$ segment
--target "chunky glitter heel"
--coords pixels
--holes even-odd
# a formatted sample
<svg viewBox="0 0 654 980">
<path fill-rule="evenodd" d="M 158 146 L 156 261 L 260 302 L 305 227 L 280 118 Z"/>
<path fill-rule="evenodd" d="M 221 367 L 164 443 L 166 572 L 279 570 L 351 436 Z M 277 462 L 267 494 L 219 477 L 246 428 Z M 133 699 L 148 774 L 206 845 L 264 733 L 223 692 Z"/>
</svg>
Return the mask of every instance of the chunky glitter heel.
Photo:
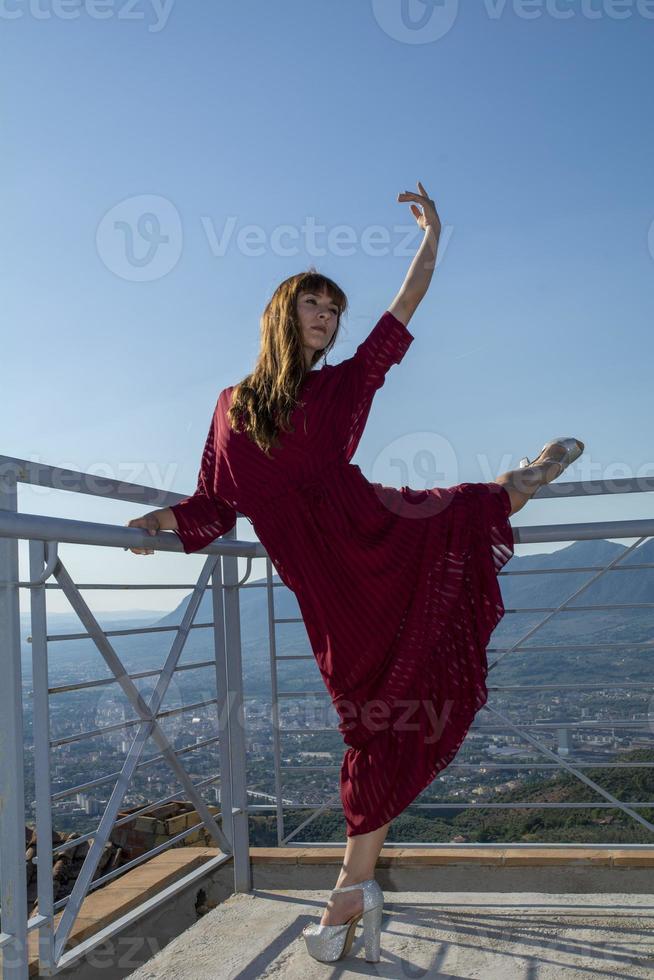
<svg viewBox="0 0 654 980">
<path fill-rule="evenodd" d="M 558 463 L 561 467 L 558 476 L 573 462 L 581 455 L 585 447 L 583 442 L 575 438 L 569 437 L 557 437 L 546 444 L 539 455 L 534 461 L 530 461 L 527 457 L 522 458 L 519 464 L 520 468 L 532 465 L 536 462 L 554 446 L 563 446 L 566 450 L 565 455 L 559 459 L 553 459 L 549 457 L 550 461 Z M 547 462 L 547 456 L 543 461 Z"/>
<path fill-rule="evenodd" d="M 367 962 L 378 962 L 380 958 L 381 925 L 383 904 L 383 891 L 374 878 L 359 883 L 332 889 L 332 893 L 363 889 L 363 911 L 355 914 L 346 923 L 335 925 L 310 924 L 302 930 L 307 950 L 312 957 L 322 962 L 333 962 L 345 956 L 350 950 L 354 937 L 357 922 L 363 917 L 365 956 Z"/>
<path fill-rule="evenodd" d="M 363 913 L 363 924 L 365 955 L 366 962 L 378 962 L 380 958 L 381 926 L 383 906 L 380 904 L 373 907 Z"/>
</svg>

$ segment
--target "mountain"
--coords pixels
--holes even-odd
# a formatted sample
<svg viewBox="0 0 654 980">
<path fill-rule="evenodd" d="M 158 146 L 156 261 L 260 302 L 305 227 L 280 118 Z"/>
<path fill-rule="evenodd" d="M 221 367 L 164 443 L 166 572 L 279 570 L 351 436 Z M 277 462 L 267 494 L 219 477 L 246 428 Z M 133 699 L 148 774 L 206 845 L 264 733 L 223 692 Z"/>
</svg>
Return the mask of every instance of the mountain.
<svg viewBox="0 0 654 980">
<path fill-rule="evenodd" d="M 620 651 L 620 658 L 610 649 L 575 652 L 570 646 L 607 642 L 643 642 L 651 639 L 652 610 L 628 610 L 557 613 L 526 642 L 525 647 L 547 644 L 558 647 L 554 653 L 514 651 L 499 663 L 492 677 L 502 683 L 580 677 L 591 671 L 595 679 L 616 679 L 633 674 L 635 679 L 647 679 L 647 650 Z M 494 660 L 493 650 L 513 644 L 548 615 L 540 612 L 510 612 L 513 608 L 556 607 L 593 577 L 594 571 L 558 573 L 554 570 L 585 566 L 599 570 L 628 550 L 626 546 L 605 540 L 577 541 L 555 552 L 513 557 L 503 570 L 499 582 L 507 612 L 490 639 L 488 660 Z M 268 693 L 270 668 L 268 612 L 266 588 L 242 588 L 239 595 L 245 690 L 251 693 Z M 654 603 L 654 568 L 607 572 L 570 603 L 570 607 L 605 603 Z M 311 655 L 311 649 L 295 595 L 283 585 L 273 589 L 276 619 L 298 618 L 298 623 L 278 623 L 275 631 L 278 656 Z M 111 638 L 115 648 L 130 671 L 154 668 L 163 661 L 175 634 L 169 632 Z M 155 618 L 146 612 L 97 614 L 102 625 L 111 630 L 140 625 L 174 627 L 180 623 L 189 601 L 188 595 L 169 613 Z M 313 658 L 277 665 L 286 689 L 320 689 L 323 684 Z M 54 671 L 60 663 L 69 669 L 81 659 L 100 658 L 91 640 L 50 643 L 50 658 Z M 212 629 L 191 629 L 183 655 L 183 661 L 211 659 L 213 652 Z M 654 562 L 654 540 L 647 540 L 624 560 L 624 567 Z M 81 632 L 81 626 L 74 615 L 49 616 L 50 633 Z M 207 591 L 201 602 L 195 623 L 209 623 L 212 619 L 211 593 Z M 22 652 L 29 657 L 32 648 L 25 641 L 30 630 L 29 616 L 21 616 Z M 540 567 L 544 574 L 503 574 L 529 572 Z"/>
<path fill-rule="evenodd" d="M 543 574 L 501 574 L 499 579 L 505 607 L 540 607 L 557 606 L 594 576 L 594 571 L 557 573 L 556 569 L 569 569 L 581 566 L 600 569 L 628 550 L 626 546 L 603 540 L 577 541 L 557 552 L 513 557 L 502 572 L 530 572 L 538 568 L 546 570 Z M 581 605 L 654 602 L 654 568 L 606 572 L 578 597 L 571 602 L 572 607 Z M 240 595 L 243 645 L 267 643 L 268 634 L 267 608 L 265 589 L 242 589 Z M 294 594 L 283 587 L 274 589 L 275 617 L 301 616 Z M 654 564 L 654 539 L 649 539 L 624 560 L 625 567 L 648 562 Z M 589 627 L 589 614 L 582 613 L 575 615 L 566 613 L 558 618 L 566 623 L 566 629 L 581 629 L 585 632 Z M 634 615 L 633 609 L 600 614 L 603 627 L 610 623 L 614 625 L 627 623 Z M 156 625 L 178 625 L 189 602 L 187 596 L 172 612 L 158 621 Z M 211 595 L 207 593 L 200 604 L 196 621 L 205 622 L 212 619 Z M 273 574 L 273 581 L 280 582 L 279 577 Z M 497 629 L 505 625 L 506 616 Z"/>
</svg>

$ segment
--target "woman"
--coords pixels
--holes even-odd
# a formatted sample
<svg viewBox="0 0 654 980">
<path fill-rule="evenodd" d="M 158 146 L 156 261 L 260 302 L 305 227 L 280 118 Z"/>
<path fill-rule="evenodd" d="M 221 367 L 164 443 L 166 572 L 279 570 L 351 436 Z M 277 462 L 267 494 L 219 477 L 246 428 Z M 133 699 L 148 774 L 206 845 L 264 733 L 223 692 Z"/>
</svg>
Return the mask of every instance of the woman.
<svg viewBox="0 0 654 980">
<path fill-rule="evenodd" d="M 310 955 L 328 963 L 349 952 L 356 924 L 363 914 L 366 960 L 379 961 L 382 892 L 372 875 L 390 824 L 456 755 L 475 715 L 486 701 L 486 645 L 504 610 L 497 574 L 514 553 L 510 516 L 520 510 L 539 487 L 557 477 L 585 448 L 579 440 L 564 438 L 549 442 L 535 461 L 497 477 L 496 481 L 422 490 L 370 483 L 350 460 L 360 441 L 373 399 L 391 365 L 400 362 L 415 337 L 406 329 L 433 276 L 441 226 L 434 202 L 418 180 L 419 193 L 403 192 L 397 201 L 408 201 L 424 237 L 399 293 L 351 357 L 313 372 L 312 367 L 333 347 L 348 299 L 336 283 L 312 269 L 287 279 L 276 289 L 261 318 L 261 349 L 255 369 L 241 383 L 221 391 L 210 425 L 195 493 L 179 503 L 130 521 L 128 526 L 177 532 L 186 553 L 198 551 L 235 526 L 237 509 L 252 522 L 283 582 L 296 594 L 315 658 L 340 720 L 338 727 L 347 745 L 340 773 L 340 792 L 346 823 L 347 843 L 343 865 L 319 924 L 307 926 L 303 933 Z"/>
</svg>

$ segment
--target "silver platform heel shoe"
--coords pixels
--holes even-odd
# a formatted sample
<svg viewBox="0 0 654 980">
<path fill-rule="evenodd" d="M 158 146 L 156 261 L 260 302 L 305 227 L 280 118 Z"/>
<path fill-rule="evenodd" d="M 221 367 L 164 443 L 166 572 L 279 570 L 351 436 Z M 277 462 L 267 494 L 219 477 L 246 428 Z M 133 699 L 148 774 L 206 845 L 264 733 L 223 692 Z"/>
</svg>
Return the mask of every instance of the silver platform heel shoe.
<svg viewBox="0 0 654 980">
<path fill-rule="evenodd" d="M 322 962 L 333 962 L 340 959 L 348 953 L 352 945 L 357 922 L 363 917 L 365 959 L 369 962 L 378 962 L 380 958 L 381 926 L 383 906 L 383 891 L 375 879 L 369 879 L 359 883 L 332 889 L 332 893 L 363 889 L 363 911 L 354 915 L 346 923 L 335 925 L 308 924 L 302 931 L 307 950 L 312 957 Z"/>
<path fill-rule="evenodd" d="M 560 459 L 554 459 L 550 457 L 551 461 L 557 463 L 562 467 L 558 476 L 573 462 L 583 453 L 585 447 L 583 442 L 575 438 L 569 437 L 557 437 L 546 444 L 539 455 L 533 462 L 526 457 L 520 460 L 519 467 L 523 468 L 536 462 L 554 446 L 563 446 L 566 450 L 565 455 Z"/>
</svg>

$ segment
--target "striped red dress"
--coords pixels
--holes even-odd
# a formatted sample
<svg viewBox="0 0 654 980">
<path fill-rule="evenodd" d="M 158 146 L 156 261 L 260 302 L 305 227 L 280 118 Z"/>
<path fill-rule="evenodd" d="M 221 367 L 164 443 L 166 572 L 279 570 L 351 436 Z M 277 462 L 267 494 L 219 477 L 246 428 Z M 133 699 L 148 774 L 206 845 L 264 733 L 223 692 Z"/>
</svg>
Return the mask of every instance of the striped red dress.
<svg viewBox="0 0 654 980">
<path fill-rule="evenodd" d="M 270 460 L 245 434 L 232 431 L 226 415 L 233 387 L 221 391 L 211 422 L 195 494 L 173 506 L 185 553 L 198 551 L 235 526 L 237 510 L 249 518 L 284 584 L 295 593 L 313 653 L 337 715 L 346 748 L 340 772 L 340 791 L 348 836 L 370 832 L 398 816 L 456 755 L 478 710 L 486 703 L 486 649 L 491 633 L 505 612 L 497 574 L 513 554 L 513 534 L 509 521 L 510 497 L 498 483 L 464 483 L 447 488 L 399 489 L 369 482 L 351 459 L 360 441 L 373 399 L 391 365 L 400 362 L 415 337 L 387 310 L 350 358 L 308 373 L 291 420 L 296 431 L 282 434 Z"/>
</svg>

